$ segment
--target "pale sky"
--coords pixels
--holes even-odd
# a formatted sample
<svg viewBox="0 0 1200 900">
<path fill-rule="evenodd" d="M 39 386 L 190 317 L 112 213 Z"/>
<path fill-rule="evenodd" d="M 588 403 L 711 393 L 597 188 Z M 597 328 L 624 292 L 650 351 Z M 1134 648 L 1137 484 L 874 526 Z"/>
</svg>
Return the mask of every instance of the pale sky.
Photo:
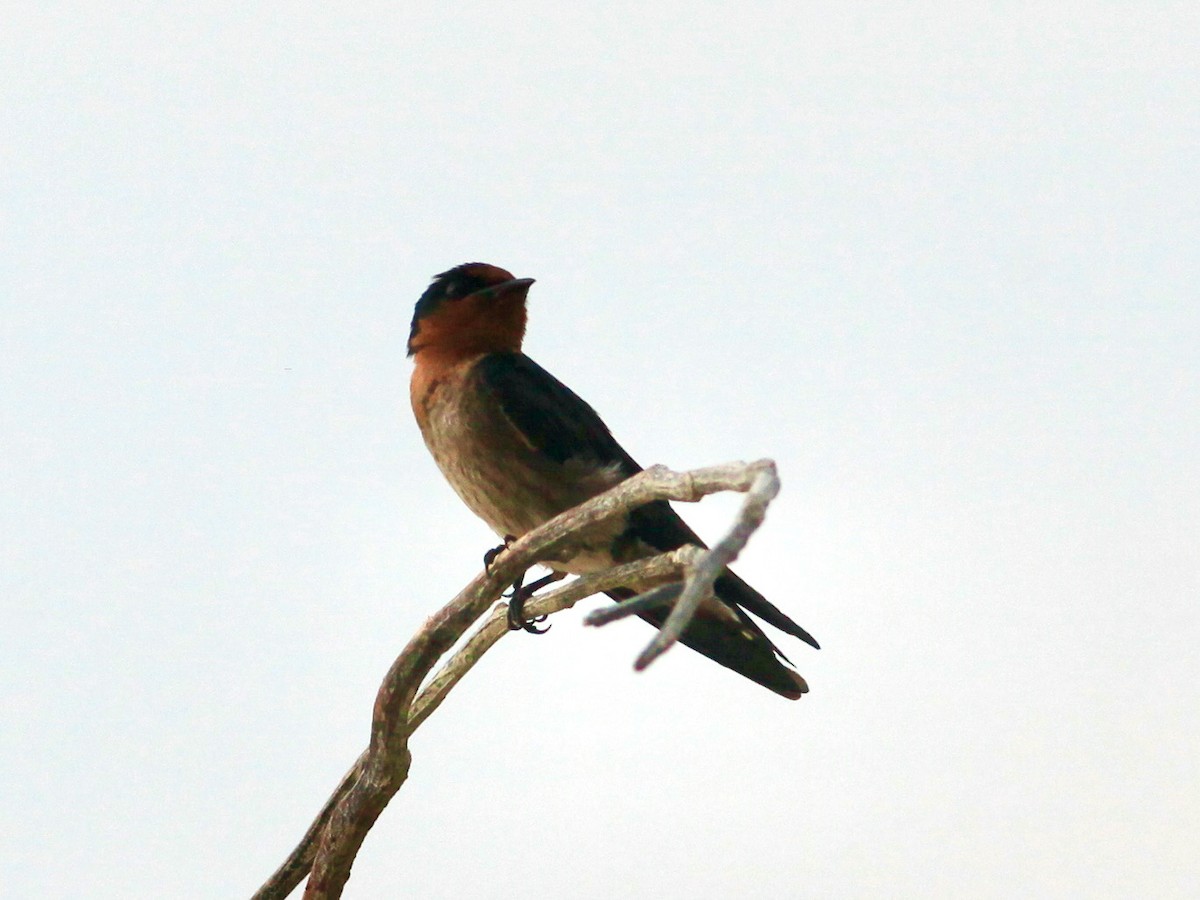
<svg viewBox="0 0 1200 900">
<path fill-rule="evenodd" d="M 247 897 L 282 859 L 366 741 L 375 688 L 416 627 L 473 576 L 494 539 L 441 480 L 410 417 L 404 345 L 413 304 L 435 272 L 476 259 L 534 278 L 526 351 L 589 400 L 637 460 L 680 468 L 768 456 L 778 461 L 784 489 L 737 570 L 822 642 L 821 652 L 779 635 L 812 693 L 792 704 L 680 647 L 641 675 L 630 664 L 653 632 L 638 622 L 584 630 L 581 609 L 557 617 L 549 637 L 508 636 L 412 740 L 413 774 L 363 846 L 347 897 L 522 898 L 1194 897 L 1200 894 L 1200 468 L 1200 12 L 1194 3 L 623 3 L 150 5 L 10 4 L 0 35 L 0 892 L 13 897 Z M 734 504 L 726 499 L 680 510 L 707 538 L 719 537 Z"/>
</svg>

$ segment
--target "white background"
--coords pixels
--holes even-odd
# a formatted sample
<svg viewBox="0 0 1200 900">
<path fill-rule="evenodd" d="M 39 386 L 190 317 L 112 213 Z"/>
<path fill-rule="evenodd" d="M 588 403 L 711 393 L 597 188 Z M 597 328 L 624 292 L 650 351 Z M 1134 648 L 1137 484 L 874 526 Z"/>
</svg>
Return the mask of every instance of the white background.
<svg viewBox="0 0 1200 900">
<path fill-rule="evenodd" d="M 1200 592 L 1200 240 L 1200 16 L 1194 3 L 876 3 L 134 4 L 9 6 L 0 33 L 0 680 L 0 894 L 16 897 L 236 897 L 249 895 L 280 861 L 366 740 L 374 688 L 412 630 L 474 575 L 493 538 L 441 481 L 410 418 L 404 345 L 412 306 L 434 272 L 477 259 L 535 278 L 527 351 L 593 403 L 637 460 L 680 468 L 771 455 L 785 489 L 738 570 L 823 642 L 820 652 L 782 641 L 813 691 L 791 704 L 681 648 L 640 676 L 629 665 L 651 632 L 638 622 L 585 631 L 579 611 L 560 617 L 547 638 L 508 637 L 413 740 L 412 778 L 368 837 L 347 896 L 432 898 L 1197 896 L 1200 809 L 1197 597 Z M 710 501 L 683 512 L 708 537 L 719 535 L 732 504 Z"/>
</svg>

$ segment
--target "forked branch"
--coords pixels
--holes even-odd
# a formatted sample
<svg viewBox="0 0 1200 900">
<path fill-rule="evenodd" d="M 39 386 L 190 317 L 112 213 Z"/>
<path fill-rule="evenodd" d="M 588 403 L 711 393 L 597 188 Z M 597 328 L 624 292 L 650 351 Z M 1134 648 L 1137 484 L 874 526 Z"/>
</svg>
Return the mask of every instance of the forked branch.
<svg viewBox="0 0 1200 900">
<path fill-rule="evenodd" d="M 486 651 L 508 632 L 506 604 L 497 604 L 470 637 L 429 677 L 436 664 L 454 647 L 516 578 L 537 563 L 569 557 L 581 535 L 593 527 L 655 500 L 694 502 L 709 494 L 731 490 L 747 494 L 731 532 L 710 550 L 688 547 L 579 578 L 536 596 L 526 604 L 526 615 L 554 614 L 593 594 L 629 584 L 658 583 L 662 586 L 589 618 L 594 625 L 653 606 L 674 605 L 661 631 L 638 658 L 635 666 L 641 670 L 676 642 L 722 570 L 734 559 L 763 520 L 766 507 L 780 488 L 773 461 L 762 460 L 751 463 L 733 463 L 678 473 L 656 465 L 519 538 L 445 606 L 423 624 L 391 666 L 376 696 L 369 746 L 349 770 L 288 859 L 254 895 L 255 900 L 278 900 L 288 896 L 308 873 L 305 900 L 340 897 L 359 848 L 373 824 L 406 779 L 411 759 L 407 740 Z"/>
</svg>

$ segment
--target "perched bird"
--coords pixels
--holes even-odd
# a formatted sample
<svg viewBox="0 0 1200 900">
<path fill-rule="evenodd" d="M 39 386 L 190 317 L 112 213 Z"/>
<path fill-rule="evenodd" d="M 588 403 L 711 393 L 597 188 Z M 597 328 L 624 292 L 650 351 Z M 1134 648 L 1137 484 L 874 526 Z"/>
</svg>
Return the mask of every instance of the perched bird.
<svg viewBox="0 0 1200 900">
<path fill-rule="evenodd" d="M 411 380 L 411 403 L 420 431 L 439 468 L 467 506 L 507 542 L 641 471 L 640 467 L 616 441 L 594 409 L 522 352 L 528 290 L 534 279 L 513 277 L 507 270 L 483 263 L 465 263 L 436 276 L 415 307 L 407 349 L 415 364 Z M 682 643 L 785 697 L 797 699 L 808 690 L 804 679 L 780 660 L 781 654 L 747 612 L 817 648 L 815 639 L 728 569 L 715 583 L 716 598 L 705 602 L 681 638 Z M 665 500 L 644 505 L 592 535 L 572 558 L 544 563 L 559 573 L 586 574 L 691 544 L 704 545 Z M 667 612 L 651 611 L 641 617 L 659 627 Z M 609 592 L 615 600 L 633 596 L 637 591 L 633 587 Z"/>
</svg>

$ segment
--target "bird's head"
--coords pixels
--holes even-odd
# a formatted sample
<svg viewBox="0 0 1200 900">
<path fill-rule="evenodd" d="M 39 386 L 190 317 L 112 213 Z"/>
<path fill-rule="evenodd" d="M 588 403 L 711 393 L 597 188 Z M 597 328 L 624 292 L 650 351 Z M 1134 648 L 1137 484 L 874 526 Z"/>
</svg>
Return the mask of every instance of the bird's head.
<svg viewBox="0 0 1200 900">
<path fill-rule="evenodd" d="M 416 304 L 407 347 L 409 357 L 426 350 L 432 350 L 465 355 L 478 352 L 519 351 L 525 331 L 527 290 L 535 279 L 514 277 L 508 271 L 488 264 L 475 262 L 459 265 L 436 276 Z"/>
</svg>

